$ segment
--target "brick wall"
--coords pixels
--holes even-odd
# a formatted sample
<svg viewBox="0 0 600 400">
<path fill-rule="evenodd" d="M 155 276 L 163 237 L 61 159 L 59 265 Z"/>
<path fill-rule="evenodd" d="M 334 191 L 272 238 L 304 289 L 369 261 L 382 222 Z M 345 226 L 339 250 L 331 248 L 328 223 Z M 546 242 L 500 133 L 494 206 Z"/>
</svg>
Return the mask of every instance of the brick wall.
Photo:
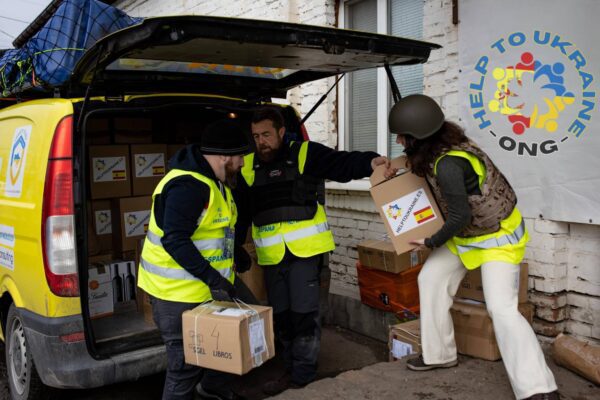
<svg viewBox="0 0 600 400">
<path fill-rule="evenodd" d="M 553 337 L 562 332 L 567 332 L 586 340 L 600 342 L 600 226 L 567 223 L 527 218 L 526 222 L 531 238 L 525 260 L 530 265 L 529 292 L 530 301 L 535 305 L 534 329 L 542 337 Z M 356 243 L 362 239 L 381 235 L 384 231 L 372 204 L 368 204 L 368 195 L 363 192 L 328 191 L 328 213 L 333 217 L 331 223 L 334 229 L 338 246 L 331 259 L 332 281 L 331 292 L 357 298 L 358 292 L 355 267 Z M 449 119 L 458 120 L 458 27 L 452 24 L 452 0 L 425 0 L 424 23 L 424 40 L 440 44 L 443 48 L 434 52 L 424 67 L 424 92 L 439 101 Z M 353 219 L 363 231 L 357 232 L 348 226 Z"/>
</svg>

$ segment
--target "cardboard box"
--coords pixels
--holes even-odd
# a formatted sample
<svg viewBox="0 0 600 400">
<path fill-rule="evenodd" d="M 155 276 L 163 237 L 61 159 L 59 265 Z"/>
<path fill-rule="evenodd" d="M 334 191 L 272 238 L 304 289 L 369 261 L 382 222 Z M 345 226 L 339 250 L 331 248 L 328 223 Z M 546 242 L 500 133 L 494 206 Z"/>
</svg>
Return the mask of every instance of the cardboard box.
<svg viewBox="0 0 600 400">
<path fill-rule="evenodd" d="M 110 130 L 109 123 L 108 119 L 102 118 L 92 118 L 87 121 L 86 132 L 86 140 L 89 145 L 105 145 L 110 144 Z"/>
<path fill-rule="evenodd" d="M 90 256 L 88 258 L 88 264 L 90 265 L 99 263 L 104 264 L 109 264 L 112 262 L 113 256 L 111 253 L 104 253 L 106 254 L 101 254 Z"/>
<path fill-rule="evenodd" d="M 262 364 L 275 355 L 272 308 L 263 306 L 252 306 L 252 311 L 248 308 L 240 309 L 236 303 L 224 302 L 210 302 L 183 313 L 183 335 L 185 359 L 186 363 L 216 370 L 241 375 Z"/>
<path fill-rule="evenodd" d="M 89 203 L 88 225 L 89 223 L 92 227 L 91 234 L 88 238 L 89 243 L 88 248 L 90 248 L 92 244 L 98 249 L 98 253 L 106 254 L 112 252 L 113 247 L 112 216 L 111 204 L 110 200 L 94 200 Z"/>
<path fill-rule="evenodd" d="M 131 151 L 132 179 L 132 192 L 133 196 L 147 195 L 151 195 L 157 185 L 165 174 L 166 168 L 167 146 L 163 144 L 139 144 L 130 146 Z"/>
<path fill-rule="evenodd" d="M 378 240 L 366 240 L 358 244 L 358 250 L 359 260 L 362 266 L 393 273 L 398 273 L 424 263 L 430 252 L 430 249 L 421 249 L 417 248 L 401 254 L 397 254 L 391 242 Z"/>
<path fill-rule="evenodd" d="M 357 265 L 357 270 L 358 280 L 361 302 L 372 307 L 383 310 L 402 314 L 403 315 L 407 313 L 414 318 L 420 309 L 419 304 L 418 275 L 422 267 L 421 265 L 404 271 L 398 274 L 385 272 L 365 267 L 359 262 Z"/>
<path fill-rule="evenodd" d="M 420 322 L 419 318 L 414 320 L 390 326 L 388 347 L 389 349 L 389 361 L 395 361 L 411 354 L 421 353 L 420 328 Z"/>
<path fill-rule="evenodd" d="M 455 296 L 463 298 L 470 299 L 482 302 L 485 302 L 482 284 L 481 268 L 476 268 L 478 269 L 468 271 L 460 284 L 457 292 Z M 528 300 L 528 263 L 522 263 L 521 266 L 519 280 L 519 286 L 518 303 L 526 303 Z"/>
<path fill-rule="evenodd" d="M 114 119 L 115 139 L 115 143 L 129 144 L 152 143 L 152 120 L 147 118 L 135 117 L 122 117 Z"/>
<path fill-rule="evenodd" d="M 255 248 L 253 243 L 247 243 L 243 245 L 253 261 L 251 267 L 247 272 L 241 273 L 237 273 L 237 277 L 247 286 L 257 300 L 262 304 L 267 304 L 267 294 L 264 279 L 264 269 L 257 264 L 257 257 Z"/>
<path fill-rule="evenodd" d="M 450 309 L 454 325 L 456 346 L 459 353 L 482 359 L 493 361 L 498 360 L 501 358 L 494 332 L 492 320 L 489 316 L 484 303 L 468 300 L 456 299 Z M 531 325 L 533 318 L 533 305 L 529 303 L 522 303 L 518 306 L 520 312 L 528 321 Z"/>
<path fill-rule="evenodd" d="M 425 179 L 417 176 L 407 170 L 405 156 L 391 160 L 392 166 L 399 168 L 400 173 L 392 179 L 386 180 L 383 174 L 385 170 L 384 165 L 376 168 L 370 178 L 371 186 L 370 192 L 392 242 L 397 254 L 406 253 L 417 246 L 408 243 L 412 240 L 427 238 L 438 231 L 445 222 Z"/>
<path fill-rule="evenodd" d="M 98 263 L 92 264 L 88 270 L 88 305 L 91 318 L 98 318 L 112 315 L 114 310 L 113 305 L 113 294 L 110 270 L 107 264 Z"/>
<path fill-rule="evenodd" d="M 120 253 L 128 251 L 135 251 L 136 247 L 136 241 L 145 237 L 148 227 L 150 219 L 150 213 L 152 205 L 152 201 L 150 196 L 143 196 L 139 197 L 133 197 L 117 199 L 113 200 L 112 206 L 113 212 L 113 231 L 120 232 L 120 235 L 113 234 L 113 244 L 116 250 Z"/>
<path fill-rule="evenodd" d="M 129 148 L 125 145 L 108 145 L 104 146 L 89 146 L 90 173 L 90 190 L 92 199 L 100 199 L 120 197 L 126 197 L 131 195 L 131 179 L 129 157 Z"/>
</svg>

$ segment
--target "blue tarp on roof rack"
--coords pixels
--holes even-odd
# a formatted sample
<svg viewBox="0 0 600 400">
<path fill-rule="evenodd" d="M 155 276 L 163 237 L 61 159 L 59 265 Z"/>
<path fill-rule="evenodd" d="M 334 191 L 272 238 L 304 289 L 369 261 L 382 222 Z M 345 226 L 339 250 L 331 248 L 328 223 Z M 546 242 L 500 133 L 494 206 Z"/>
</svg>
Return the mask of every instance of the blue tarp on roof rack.
<svg viewBox="0 0 600 400">
<path fill-rule="evenodd" d="M 42 28 L 25 44 L 21 48 L 8 50 L 0 56 L 0 96 L 7 96 L 28 90 L 48 91 L 60 86 L 67 82 L 76 64 L 85 51 L 103 37 L 113 32 L 141 22 L 142 18 L 133 18 L 116 8 L 103 3 L 97 0 L 65 0 Z"/>
</svg>

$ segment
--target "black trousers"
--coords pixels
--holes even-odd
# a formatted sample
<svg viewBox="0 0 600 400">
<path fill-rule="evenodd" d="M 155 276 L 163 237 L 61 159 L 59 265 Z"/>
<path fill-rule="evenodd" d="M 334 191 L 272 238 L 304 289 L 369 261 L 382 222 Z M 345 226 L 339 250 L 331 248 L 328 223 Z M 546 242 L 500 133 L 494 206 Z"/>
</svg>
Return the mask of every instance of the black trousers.
<svg viewBox="0 0 600 400">
<path fill-rule="evenodd" d="M 276 334 L 283 346 L 283 354 L 286 370 L 291 373 L 292 381 L 297 384 L 303 385 L 311 382 L 315 379 L 317 370 L 317 362 L 320 344 L 319 299 L 320 285 L 319 278 L 321 259 L 321 255 L 305 258 L 299 258 L 287 252 L 281 263 L 277 265 L 264 267 L 265 281 L 269 303 L 273 308 Z"/>
<path fill-rule="evenodd" d="M 196 307 L 199 303 L 185 303 L 168 301 L 152 298 L 153 318 L 160 332 L 166 347 L 167 358 L 168 362 L 162 400 L 190 400 L 194 399 L 195 386 L 201 377 L 203 387 L 212 388 L 217 388 L 228 384 L 233 377 L 229 374 L 186 364 L 184 358 L 182 331 L 182 312 Z"/>
</svg>

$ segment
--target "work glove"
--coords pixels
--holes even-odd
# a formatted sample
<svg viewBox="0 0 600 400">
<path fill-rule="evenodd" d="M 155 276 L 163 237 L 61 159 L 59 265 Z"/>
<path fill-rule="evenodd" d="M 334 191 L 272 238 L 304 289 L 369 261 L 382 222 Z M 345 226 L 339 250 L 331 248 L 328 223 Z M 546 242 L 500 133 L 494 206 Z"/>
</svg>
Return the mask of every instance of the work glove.
<svg viewBox="0 0 600 400">
<path fill-rule="evenodd" d="M 215 282 L 209 285 L 213 299 L 217 301 L 233 301 L 233 299 L 237 298 L 236 290 L 233 284 L 228 280 L 223 277 L 219 274 L 220 279 L 215 279 Z"/>
<path fill-rule="evenodd" d="M 243 273 L 247 271 L 251 268 L 252 262 L 251 258 L 245 249 L 241 246 L 236 246 L 234 253 L 235 270 L 239 273 Z"/>
</svg>

